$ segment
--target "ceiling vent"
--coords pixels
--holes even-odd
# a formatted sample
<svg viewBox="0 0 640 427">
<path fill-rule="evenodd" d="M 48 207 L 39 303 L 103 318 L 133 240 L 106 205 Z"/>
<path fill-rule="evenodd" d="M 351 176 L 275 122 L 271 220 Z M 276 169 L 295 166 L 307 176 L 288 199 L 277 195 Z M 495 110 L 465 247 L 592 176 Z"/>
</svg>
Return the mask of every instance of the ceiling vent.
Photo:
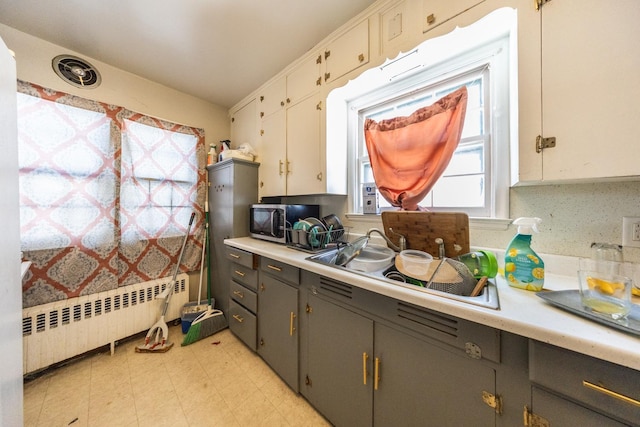
<svg viewBox="0 0 640 427">
<path fill-rule="evenodd" d="M 69 55 L 59 55 L 54 58 L 52 62 L 52 66 L 57 75 L 62 79 L 68 83 L 79 88 L 90 89 L 98 87 L 101 82 L 101 77 L 98 71 L 93 66 L 83 59 Z"/>
</svg>

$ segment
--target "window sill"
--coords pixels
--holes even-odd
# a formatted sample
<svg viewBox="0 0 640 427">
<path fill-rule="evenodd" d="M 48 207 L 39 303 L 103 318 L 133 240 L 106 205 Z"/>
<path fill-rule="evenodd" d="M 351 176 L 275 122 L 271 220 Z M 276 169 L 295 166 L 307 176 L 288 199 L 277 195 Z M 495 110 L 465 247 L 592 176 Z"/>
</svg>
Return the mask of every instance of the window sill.
<svg viewBox="0 0 640 427">
<path fill-rule="evenodd" d="M 512 221 L 511 219 L 506 218 L 487 218 L 471 217 L 469 221 L 470 228 L 481 230 L 494 230 L 503 231 L 507 230 Z M 377 214 L 348 213 L 344 215 L 351 221 L 366 222 L 381 222 L 381 215 Z"/>
</svg>

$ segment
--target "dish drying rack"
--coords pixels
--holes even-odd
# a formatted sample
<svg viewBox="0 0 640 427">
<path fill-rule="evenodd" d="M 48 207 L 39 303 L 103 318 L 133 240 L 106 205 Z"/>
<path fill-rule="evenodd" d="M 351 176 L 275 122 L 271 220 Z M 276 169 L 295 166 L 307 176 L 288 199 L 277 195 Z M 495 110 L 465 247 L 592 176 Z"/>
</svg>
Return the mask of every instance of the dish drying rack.
<svg viewBox="0 0 640 427">
<path fill-rule="evenodd" d="M 318 231 L 316 228 L 311 231 L 300 229 L 286 228 L 287 246 L 306 252 L 312 253 L 316 253 L 336 248 L 349 242 L 349 233 L 350 227 L 344 227 L 343 229 L 327 231 Z"/>
</svg>

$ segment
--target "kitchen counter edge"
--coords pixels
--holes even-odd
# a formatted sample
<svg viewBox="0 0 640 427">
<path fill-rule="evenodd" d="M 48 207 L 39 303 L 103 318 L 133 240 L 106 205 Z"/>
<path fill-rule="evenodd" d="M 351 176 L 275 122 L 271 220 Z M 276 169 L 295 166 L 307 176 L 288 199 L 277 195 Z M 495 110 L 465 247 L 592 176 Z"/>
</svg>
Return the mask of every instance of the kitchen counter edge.
<svg viewBox="0 0 640 427">
<path fill-rule="evenodd" d="M 285 246 L 247 237 L 224 240 L 226 245 L 247 251 L 279 261 L 374 292 L 409 303 L 553 345 L 638 370 L 640 370 L 640 337 L 618 331 L 560 309 L 545 302 L 534 293 L 508 286 L 503 277 L 499 276 L 495 279 L 499 294 L 500 310 L 489 309 L 406 288 L 306 260 L 311 254 Z M 577 282 L 573 277 L 547 274 L 545 281 L 545 289 L 554 290 L 577 289 Z"/>
</svg>

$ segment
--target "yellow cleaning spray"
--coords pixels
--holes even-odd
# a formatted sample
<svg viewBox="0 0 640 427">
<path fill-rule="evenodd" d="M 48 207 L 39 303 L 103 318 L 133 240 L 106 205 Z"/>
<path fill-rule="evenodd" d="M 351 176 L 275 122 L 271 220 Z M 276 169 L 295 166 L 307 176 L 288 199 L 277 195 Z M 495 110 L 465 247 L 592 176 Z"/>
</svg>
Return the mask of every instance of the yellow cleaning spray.
<svg viewBox="0 0 640 427">
<path fill-rule="evenodd" d="M 544 282 L 544 262 L 531 247 L 532 233 L 538 231 L 537 225 L 541 222 L 540 218 L 521 217 L 515 220 L 513 224 L 518 226 L 517 233 L 508 245 L 505 255 L 505 264 L 504 275 L 509 285 L 518 288 L 534 291 L 538 291 L 542 290 Z"/>
</svg>

